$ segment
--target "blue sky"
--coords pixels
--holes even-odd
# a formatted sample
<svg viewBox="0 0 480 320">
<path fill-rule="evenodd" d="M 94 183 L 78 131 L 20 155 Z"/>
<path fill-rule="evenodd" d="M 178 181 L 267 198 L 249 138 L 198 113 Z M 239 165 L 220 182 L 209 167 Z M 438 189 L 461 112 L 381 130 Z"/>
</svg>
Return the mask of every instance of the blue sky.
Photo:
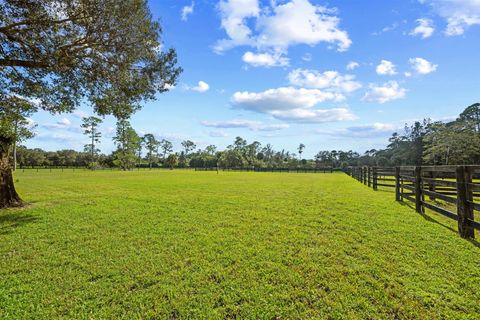
<svg viewBox="0 0 480 320">
<path fill-rule="evenodd" d="M 163 40 L 165 48 L 173 47 L 177 49 L 180 65 L 185 69 L 177 86 L 146 106 L 132 117 L 132 124 L 139 133 L 154 133 L 157 137 L 171 140 L 179 151 L 181 140 L 192 139 L 200 148 L 212 143 L 223 149 L 238 135 L 250 141 L 273 144 L 275 148 L 295 151 L 300 142 L 306 145 L 305 156 L 312 156 L 320 150 L 342 149 L 363 152 L 368 149 L 385 147 L 388 137 L 406 123 L 425 118 L 437 120 L 453 118 L 469 105 L 480 101 L 480 61 L 480 0 L 392 0 L 388 1 L 252 0 L 172 0 L 151 1 L 150 6 L 155 19 L 160 21 L 164 29 Z M 91 108 L 86 105 L 73 114 L 51 115 L 41 112 L 31 117 L 37 124 L 37 136 L 25 144 L 30 147 L 39 147 L 49 150 L 70 148 L 80 150 L 87 141 L 80 129 L 81 117 L 91 113 Z M 114 148 L 112 140 L 115 119 L 107 117 L 103 125 L 102 151 L 109 154 Z"/>
</svg>

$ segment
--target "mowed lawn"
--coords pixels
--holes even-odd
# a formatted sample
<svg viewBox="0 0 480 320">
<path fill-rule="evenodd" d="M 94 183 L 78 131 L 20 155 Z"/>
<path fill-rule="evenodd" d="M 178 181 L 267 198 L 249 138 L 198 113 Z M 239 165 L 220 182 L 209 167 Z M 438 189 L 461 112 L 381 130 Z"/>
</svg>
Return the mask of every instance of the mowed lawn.
<svg viewBox="0 0 480 320">
<path fill-rule="evenodd" d="M 480 248 L 478 243 L 461 239 L 455 232 L 455 223 L 431 213 L 424 218 L 408 206 L 396 203 L 391 192 L 375 192 L 342 173 L 327 174 L 244 173 L 168 171 L 98 172 L 34 172 L 16 173 L 18 191 L 32 205 L 25 209 L 0 210 L 0 319 L 50 319 L 57 318 L 90 319 L 377 319 L 478 319 L 480 314 Z"/>
</svg>

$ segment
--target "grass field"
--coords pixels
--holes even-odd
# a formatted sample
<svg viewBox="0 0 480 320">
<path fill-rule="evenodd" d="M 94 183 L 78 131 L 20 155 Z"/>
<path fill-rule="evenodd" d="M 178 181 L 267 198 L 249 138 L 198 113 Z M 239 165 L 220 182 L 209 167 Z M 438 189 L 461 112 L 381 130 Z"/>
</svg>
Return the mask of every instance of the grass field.
<svg viewBox="0 0 480 320">
<path fill-rule="evenodd" d="M 391 192 L 375 192 L 343 174 L 228 173 L 173 171 L 135 172 L 20 172 L 16 175 L 18 191 L 32 204 L 28 208 L 0 211 L 0 319 L 41 319 L 64 318 L 87 319 L 221 319 L 230 318 L 253 319 L 478 319 L 480 312 L 480 248 L 477 242 L 467 241 L 458 237 L 454 222 L 433 214 L 423 217 L 407 206 L 395 202 Z"/>
</svg>

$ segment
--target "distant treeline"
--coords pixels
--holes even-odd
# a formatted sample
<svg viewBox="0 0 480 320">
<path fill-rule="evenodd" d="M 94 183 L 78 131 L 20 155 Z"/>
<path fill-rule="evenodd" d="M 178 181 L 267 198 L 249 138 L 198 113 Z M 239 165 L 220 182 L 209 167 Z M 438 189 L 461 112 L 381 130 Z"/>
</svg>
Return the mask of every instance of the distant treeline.
<svg viewBox="0 0 480 320">
<path fill-rule="evenodd" d="M 370 150 L 360 157 L 355 165 L 384 166 L 419 165 L 463 165 L 480 164 L 480 103 L 476 103 L 468 107 L 460 114 L 456 120 L 450 122 L 434 121 L 427 119 L 416 122 L 412 125 L 406 125 L 403 134 L 395 133 L 390 137 L 388 147 L 383 150 Z M 334 156 L 331 163 L 335 163 Z"/>
<path fill-rule="evenodd" d="M 263 146 L 257 141 L 250 143 L 238 136 L 224 151 L 218 151 L 216 146 L 210 145 L 203 149 L 197 149 L 195 143 L 189 140 L 182 142 L 183 151 L 173 152 L 173 144 L 168 140 L 156 141 L 152 135 L 138 137 L 130 127 L 120 132 L 127 132 L 124 143 L 117 143 L 118 149 L 109 155 L 94 152 L 87 147 L 84 153 L 72 150 L 48 151 L 18 147 L 17 152 L 17 163 L 19 167 L 59 166 L 94 167 L 119 167 L 125 169 L 131 169 L 136 167 L 201 168 L 304 168 L 308 169 L 328 167 L 343 168 L 350 166 L 382 166 L 421 165 L 425 164 L 434 165 L 480 164 L 480 104 L 476 103 L 465 109 L 454 122 L 436 122 L 426 119 L 405 127 L 403 134 L 395 133 L 390 137 L 388 147 L 382 150 L 368 150 L 363 155 L 353 151 L 319 151 L 313 159 L 301 159 L 306 146 L 302 144 L 293 152 L 283 150 L 277 151 L 269 144 Z M 133 139 L 128 137 L 128 130 L 132 130 Z M 135 141 L 132 147 L 128 147 L 128 141 Z"/>
</svg>

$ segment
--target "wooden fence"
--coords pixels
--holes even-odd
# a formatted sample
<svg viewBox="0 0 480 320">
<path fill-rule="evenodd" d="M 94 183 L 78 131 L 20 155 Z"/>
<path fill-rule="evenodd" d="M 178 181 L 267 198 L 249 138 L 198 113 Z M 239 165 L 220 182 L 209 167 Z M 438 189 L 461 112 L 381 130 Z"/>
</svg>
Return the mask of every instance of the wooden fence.
<svg viewBox="0 0 480 320">
<path fill-rule="evenodd" d="M 409 201 L 414 203 L 416 211 L 423 214 L 428 209 L 441 214 L 451 219 L 458 221 L 458 230 L 461 237 L 466 238 L 475 238 L 474 229 L 480 230 L 480 223 L 475 220 L 475 212 L 480 212 L 480 166 L 405 166 L 392 168 L 372 167 L 348 167 L 345 172 L 362 183 L 376 190 L 380 187 L 391 188 L 395 189 L 395 200 L 400 201 Z"/>
<path fill-rule="evenodd" d="M 259 168 L 253 167 L 247 168 L 249 167 L 239 168 L 218 168 L 215 167 L 211 168 L 195 168 L 195 171 L 227 171 L 250 172 L 266 172 L 289 173 L 332 173 L 335 171 L 341 171 L 331 167 L 313 168 Z"/>
</svg>

